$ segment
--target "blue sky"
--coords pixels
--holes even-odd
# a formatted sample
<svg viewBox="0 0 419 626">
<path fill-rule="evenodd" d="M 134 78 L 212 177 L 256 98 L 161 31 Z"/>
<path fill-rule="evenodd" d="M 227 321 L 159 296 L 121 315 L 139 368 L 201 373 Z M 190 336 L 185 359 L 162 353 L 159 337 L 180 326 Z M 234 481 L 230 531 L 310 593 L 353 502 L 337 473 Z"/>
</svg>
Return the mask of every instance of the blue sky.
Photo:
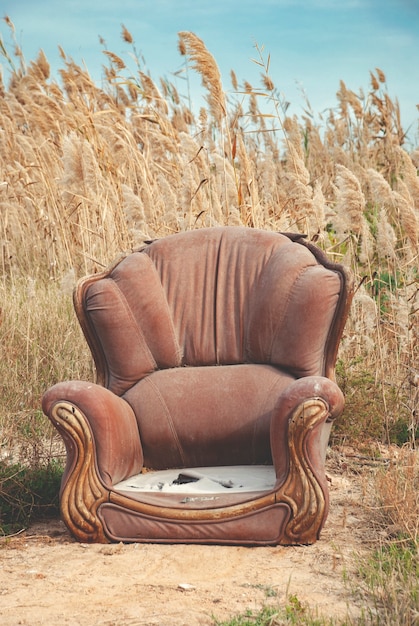
<svg viewBox="0 0 419 626">
<path fill-rule="evenodd" d="M 289 112 L 301 115 L 304 104 L 303 89 L 316 114 L 336 105 L 336 92 L 341 78 L 351 90 L 369 89 L 369 71 L 378 67 L 386 73 L 389 95 L 399 99 L 404 127 L 413 126 L 410 135 L 417 136 L 419 93 L 419 0 L 152 0 L 1 0 L 2 16 L 8 15 L 15 26 L 17 39 L 28 62 L 36 57 L 39 49 L 43 49 L 54 72 L 63 65 L 58 53 L 58 45 L 79 64 L 84 62 L 93 79 L 100 81 L 102 65 L 107 63 L 98 37 L 104 38 L 108 49 L 119 55 L 135 70 L 135 64 L 130 57 L 130 46 L 121 39 L 121 24 L 125 25 L 134 37 L 136 48 L 145 58 L 146 68 L 155 80 L 163 76 L 173 80 L 172 74 L 181 68 L 182 60 L 177 51 L 178 31 L 192 31 L 202 38 L 218 63 L 226 90 L 231 89 L 230 70 L 234 70 L 239 81 L 246 80 L 259 87 L 260 68 L 250 59 L 257 57 L 255 43 L 264 50 L 265 59 L 270 54 L 270 74 L 276 86 L 291 105 Z M 0 33 L 6 45 L 10 45 L 9 29 L 0 21 Z"/>
</svg>

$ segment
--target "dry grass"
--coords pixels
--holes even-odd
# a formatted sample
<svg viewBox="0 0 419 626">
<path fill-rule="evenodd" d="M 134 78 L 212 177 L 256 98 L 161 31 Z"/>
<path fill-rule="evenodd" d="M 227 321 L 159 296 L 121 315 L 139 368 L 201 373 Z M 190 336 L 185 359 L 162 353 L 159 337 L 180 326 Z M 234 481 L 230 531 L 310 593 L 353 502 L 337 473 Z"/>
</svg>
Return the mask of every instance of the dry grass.
<svg viewBox="0 0 419 626">
<path fill-rule="evenodd" d="M 69 379 L 91 379 L 93 375 L 89 354 L 74 316 L 70 292 L 64 280 L 61 285 L 51 281 L 46 284 L 30 278 L 16 280 L 12 283 L 0 282 L 0 290 L 2 306 L 2 318 L 1 333 L 3 352 L 0 364 L 0 391 L 1 403 L 0 426 L 0 461 L 6 459 L 10 462 L 22 462 L 26 465 L 35 466 L 43 465 L 63 454 L 63 445 L 45 419 L 40 408 L 41 397 L 45 390 L 45 380 L 52 384 L 61 380 L 64 372 Z"/>
<path fill-rule="evenodd" d="M 397 537 L 400 542 L 408 542 L 419 548 L 419 458 L 416 450 L 406 447 L 395 451 L 388 470 L 379 474 L 376 481 L 380 512 L 382 516 L 382 524 L 388 534 L 393 537 Z"/>
</svg>

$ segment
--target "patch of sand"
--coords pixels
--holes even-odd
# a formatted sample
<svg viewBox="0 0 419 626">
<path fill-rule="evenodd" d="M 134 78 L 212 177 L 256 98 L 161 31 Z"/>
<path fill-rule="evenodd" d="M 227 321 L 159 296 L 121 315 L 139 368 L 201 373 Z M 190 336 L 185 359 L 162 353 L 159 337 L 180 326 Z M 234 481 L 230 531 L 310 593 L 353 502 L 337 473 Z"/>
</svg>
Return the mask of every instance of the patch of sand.
<svg viewBox="0 0 419 626">
<path fill-rule="evenodd" d="M 62 522 L 56 520 L 35 525 L 20 535 L 3 540 L 0 544 L 0 613 L 2 626 L 28 625 L 111 626 L 189 626 L 214 624 L 214 618 L 225 620 L 249 609 L 256 610 L 267 604 L 285 604 L 290 593 L 296 595 L 300 601 L 324 616 L 357 616 L 361 608 L 355 604 L 343 574 L 350 578 L 356 566 L 356 557 L 367 550 L 365 539 L 368 523 L 362 502 L 364 497 L 361 478 L 334 460 L 332 468 L 328 467 L 331 501 L 330 514 L 320 540 L 315 545 L 296 547 L 261 547 L 135 544 L 90 545 L 77 543 L 71 538 Z"/>
</svg>

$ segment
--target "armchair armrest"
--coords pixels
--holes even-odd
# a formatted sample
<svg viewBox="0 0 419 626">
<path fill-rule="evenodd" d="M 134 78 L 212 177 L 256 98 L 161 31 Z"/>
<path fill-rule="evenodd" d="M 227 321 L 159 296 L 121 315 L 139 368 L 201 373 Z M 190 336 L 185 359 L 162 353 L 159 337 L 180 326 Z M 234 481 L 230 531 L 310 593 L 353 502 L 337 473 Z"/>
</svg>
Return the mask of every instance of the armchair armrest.
<svg viewBox="0 0 419 626">
<path fill-rule="evenodd" d="M 283 457 L 283 448 L 281 444 L 286 436 L 285 430 L 288 424 L 288 436 L 289 444 L 293 443 L 289 440 L 299 431 L 304 438 L 304 445 L 305 451 L 314 464 L 319 460 L 323 465 L 330 430 L 330 426 L 320 428 L 330 423 L 343 412 L 344 404 L 344 396 L 336 383 L 328 378 L 320 376 L 309 376 L 298 379 L 291 383 L 279 397 L 270 432 L 272 457 L 278 478 L 288 473 L 287 462 Z M 289 430 L 293 424 L 292 430 L 293 436 Z"/>
<path fill-rule="evenodd" d="M 325 458 L 332 420 L 342 413 L 344 405 L 343 394 L 335 382 L 327 378 L 319 376 L 311 376 L 295 380 L 279 397 L 275 415 L 271 424 L 271 450 L 279 488 L 276 501 L 288 503 L 293 513 L 292 518 L 287 527 L 282 543 L 309 543 L 318 538 L 329 508 L 329 496 L 325 470 Z M 288 444 L 285 457 L 283 444 L 284 436 Z"/>
<path fill-rule="evenodd" d="M 107 542 L 101 519 L 97 512 L 102 503 L 108 501 L 111 487 L 115 483 L 142 470 L 143 456 L 136 419 L 130 406 L 118 396 L 105 388 L 96 384 L 80 381 L 61 382 L 48 390 L 42 398 L 42 409 L 61 434 L 65 443 L 67 452 L 67 462 L 61 485 L 60 504 L 62 517 L 68 528 L 80 541 Z"/>
<path fill-rule="evenodd" d="M 42 400 L 43 410 L 63 437 L 67 450 L 68 461 L 64 479 L 77 460 L 76 456 L 80 453 L 74 440 L 74 434 L 69 426 L 69 420 L 65 418 L 65 413 L 74 416 L 78 415 L 78 420 L 85 420 L 88 429 L 91 433 L 97 471 L 105 486 L 109 487 L 126 478 L 141 471 L 143 464 L 143 454 L 136 419 L 131 407 L 126 401 L 102 386 L 82 381 L 68 381 L 56 384 L 45 393 Z"/>
</svg>

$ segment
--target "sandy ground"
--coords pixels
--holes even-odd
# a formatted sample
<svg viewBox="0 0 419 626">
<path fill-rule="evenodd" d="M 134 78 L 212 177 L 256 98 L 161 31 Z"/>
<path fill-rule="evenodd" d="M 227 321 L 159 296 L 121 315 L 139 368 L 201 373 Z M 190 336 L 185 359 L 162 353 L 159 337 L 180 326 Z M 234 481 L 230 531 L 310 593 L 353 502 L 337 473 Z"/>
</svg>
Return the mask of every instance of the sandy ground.
<svg viewBox="0 0 419 626">
<path fill-rule="evenodd" d="M 34 526 L 20 535 L 2 540 L 0 544 L 0 623 L 4 626 L 28 625 L 115 626 L 153 625 L 164 626 L 214 625 L 214 619 L 225 620 L 248 609 L 257 610 L 265 604 L 284 605 L 288 596 L 292 594 L 323 616 L 357 616 L 360 610 L 344 578 L 351 580 L 358 557 L 368 550 L 368 515 L 363 503 L 365 499 L 365 482 L 362 475 L 335 458 L 328 466 L 331 496 L 331 510 L 320 541 L 310 547 L 242 547 L 140 544 L 87 545 L 74 542 L 61 522 L 56 520 Z"/>
</svg>

